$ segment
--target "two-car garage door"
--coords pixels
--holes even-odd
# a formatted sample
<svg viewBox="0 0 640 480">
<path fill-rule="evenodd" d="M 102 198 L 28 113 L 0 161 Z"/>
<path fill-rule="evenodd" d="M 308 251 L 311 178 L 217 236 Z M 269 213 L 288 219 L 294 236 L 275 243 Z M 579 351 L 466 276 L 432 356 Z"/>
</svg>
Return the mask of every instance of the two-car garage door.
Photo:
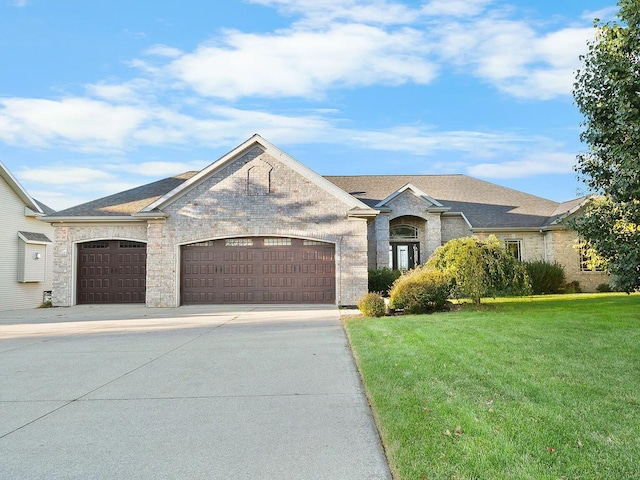
<svg viewBox="0 0 640 480">
<path fill-rule="evenodd" d="M 335 303 L 335 245 L 315 241 L 280 237 L 250 237 L 217 240 L 182 246 L 181 300 L 183 304 L 269 303 Z"/>
</svg>

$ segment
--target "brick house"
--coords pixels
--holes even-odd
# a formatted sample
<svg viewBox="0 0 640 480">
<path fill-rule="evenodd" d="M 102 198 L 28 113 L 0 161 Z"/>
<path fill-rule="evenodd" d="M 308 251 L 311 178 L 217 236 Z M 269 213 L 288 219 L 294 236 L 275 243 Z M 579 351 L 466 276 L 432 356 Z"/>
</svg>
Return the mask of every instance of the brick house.
<svg viewBox="0 0 640 480">
<path fill-rule="evenodd" d="M 322 303 L 354 305 L 367 289 L 367 269 L 378 267 L 410 268 L 426 260 L 438 246 L 452 238 L 474 234 L 482 236 L 493 233 L 504 240 L 506 247 L 521 259 L 562 260 L 570 276 L 588 288 L 602 282 L 603 273 L 582 272 L 573 234 L 557 222 L 578 210 L 583 199 L 561 204 L 461 175 L 322 177 L 256 134 L 200 172 L 189 172 L 61 211 L 44 219 L 55 226 L 53 303 L 60 306 L 88 303 L 117 303 L 144 302 L 151 307 L 171 307 L 187 304 L 240 303 Z"/>
</svg>

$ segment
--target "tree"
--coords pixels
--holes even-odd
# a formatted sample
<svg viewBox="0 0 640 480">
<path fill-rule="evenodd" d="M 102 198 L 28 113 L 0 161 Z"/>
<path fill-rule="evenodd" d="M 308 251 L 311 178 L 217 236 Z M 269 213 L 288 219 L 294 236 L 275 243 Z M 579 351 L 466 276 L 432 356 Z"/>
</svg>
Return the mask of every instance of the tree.
<svg viewBox="0 0 640 480">
<path fill-rule="evenodd" d="M 575 101 L 584 118 L 581 139 L 588 147 L 588 152 L 578 155 L 576 169 L 579 177 L 594 195 L 593 200 L 587 204 L 584 214 L 572 220 L 571 225 L 584 240 L 587 246 L 597 253 L 607 271 L 614 275 L 614 281 L 620 289 L 629 292 L 640 289 L 640 3 L 636 0 L 619 0 L 618 20 L 603 24 L 595 20 L 596 36 L 589 44 L 588 53 L 580 58 L 584 65 L 577 72 L 573 92 Z"/>
<path fill-rule="evenodd" d="M 482 297 L 506 295 L 524 295 L 530 292 L 529 280 L 524 265 L 509 253 L 505 251 L 499 239 L 492 235 L 485 240 L 474 237 L 467 237 L 451 240 L 437 249 L 427 262 L 426 267 L 442 270 L 454 279 L 454 295 L 458 297 L 469 297 L 478 305 Z"/>
</svg>

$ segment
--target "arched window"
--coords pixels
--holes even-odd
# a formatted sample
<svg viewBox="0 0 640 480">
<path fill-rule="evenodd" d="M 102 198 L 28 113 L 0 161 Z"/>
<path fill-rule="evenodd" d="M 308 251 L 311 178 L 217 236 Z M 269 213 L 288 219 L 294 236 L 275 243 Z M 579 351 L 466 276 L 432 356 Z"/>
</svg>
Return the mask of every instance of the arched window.
<svg viewBox="0 0 640 480">
<path fill-rule="evenodd" d="M 398 225 L 390 228 L 390 239 L 395 240 L 418 240 L 418 228 L 414 226 L 408 225 Z"/>
</svg>

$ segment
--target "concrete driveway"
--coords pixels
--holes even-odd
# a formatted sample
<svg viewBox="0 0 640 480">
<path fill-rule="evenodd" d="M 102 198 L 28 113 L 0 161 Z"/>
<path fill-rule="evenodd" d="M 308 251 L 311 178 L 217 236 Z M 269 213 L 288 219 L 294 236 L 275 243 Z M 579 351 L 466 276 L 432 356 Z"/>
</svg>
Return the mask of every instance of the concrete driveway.
<svg viewBox="0 0 640 480">
<path fill-rule="evenodd" d="M 0 479 L 389 479 L 390 475 L 374 423 L 335 307 L 277 306 L 185 307 L 174 309 L 148 309 L 142 306 L 83 306 L 0 313 Z"/>
</svg>

